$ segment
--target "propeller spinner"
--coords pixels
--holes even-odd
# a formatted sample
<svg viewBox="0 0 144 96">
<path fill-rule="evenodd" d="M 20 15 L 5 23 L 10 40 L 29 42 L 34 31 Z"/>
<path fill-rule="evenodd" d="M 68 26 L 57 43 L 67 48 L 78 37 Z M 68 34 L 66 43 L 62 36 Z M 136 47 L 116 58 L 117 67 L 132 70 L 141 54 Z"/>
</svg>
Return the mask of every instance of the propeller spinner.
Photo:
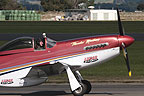
<svg viewBox="0 0 144 96">
<path fill-rule="evenodd" d="M 117 8 L 118 22 L 119 30 L 119 34 L 120 34 L 118 38 L 121 49 L 122 47 L 123 52 L 127 67 L 128 71 L 128 74 L 130 78 L 131 76 L 131 72 L 129 63 L 128 52 L 126 48 L 127 47 L 131 45 L 134 41 L 134 38 L 130 37 L 131 36 L 126 36 L 124 30 L 123 26 L 122 25 L 120 17 L 119 11 Z"/>
</svg>

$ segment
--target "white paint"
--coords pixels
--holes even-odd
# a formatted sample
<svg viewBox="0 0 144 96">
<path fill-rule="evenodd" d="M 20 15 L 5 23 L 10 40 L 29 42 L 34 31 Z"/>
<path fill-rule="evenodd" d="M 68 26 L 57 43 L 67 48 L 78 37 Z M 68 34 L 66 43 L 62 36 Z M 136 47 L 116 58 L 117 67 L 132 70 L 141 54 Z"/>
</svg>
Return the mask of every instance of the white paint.
<svg viewBox="0 0 144 96">
<path fill-rule="evenodd" d="M 115 10 L 103 10 L 99 9 L 101 10 L 90 10 L 90 20 L 95 20 L 104 21 L 108 21 L 117 20 L 117 11 Z"/>
<path fill-rule="evenodd" d="M 96 62 L 85 64 L 87 63 L 83 63 L 81 67 L 84 68 L 82 67 L 86 67 L 100 64 L 109 60 L 119 55 L 120 53 L 120 49 L 121 48 L 118 47 L 114 48 L 103 50 L 98 51 L 88 55 L 83 56 L 86 58 L 87 57 L 93 56 L 97 56 L 98 60 Z"/>
<path fill-rule="evenodd" d="M 31 77 L 27 77 L 27 76 L 29 73 L 31 69 L 31 67 L 29 68 L 23 69 L 9 73 L 8 73 L 4 75 L 0 76 L 0 86 L 11 87 L 21 87 L 28 86 L 37 85 L 42 83 L 46 81 L 44 80 L 47 80 L 47 78 L 35 76 L 35 75 Z M 10 79 L 11 82 L 9 82 Z"/>
<path fill-rule="evenodd" d="M 1 76 L 0 77 L 0 86 L 5 86 L 9 87 L 7 86 L 11 87 L 10 86 L 14 87 L 23 86 L 24 83 L 21 83 L 25 81 L 24 80 L 20 79 L 26 77 L 29 72 L 31 68 L 32 67 L 24 69 L 23 69 L 16 71 L 5 74 Z M 14 82 L 10 84 L 2 84 L 2 80 L 3 82 L 5 80 L 11 80 Z"/>
<path fill-rule="evenodd" d="M 80 69 L 83 68 L 90 66 L 97 65 L 107 61 L 115 57 L 120 54 L 120 48 L 119 47 L 108 49 L 96 51 L 83 54 L 79 56 L 74 57 L 61 60 L 58 62 L 62 62 L 68 64 L 70 66 L 80 66 Z M 84 59 L 88 57 L 92 57 L 93 56 L 97 56 L 98 58 L 99 59 L 95 62 L 89 63 L 84 63 Z"/>
<path fill-rule="evenodd" d="M 16 71 L 5 74 L 1 76 L 0 75 L 0 79 L 3 78 L 24 78 L 29 72 L 31 68 L 30 66 L 29 68 L 23 69 Z"/>
<path fill-rule="evenodd" d="M 81 88 L 81 86 L 72 72 L 70 68 L 66 65 L 64 65 L 67 72 L 68 77 L 71 89 L 73 91 L 79 88 L 80 86 Z"/>
</svg>

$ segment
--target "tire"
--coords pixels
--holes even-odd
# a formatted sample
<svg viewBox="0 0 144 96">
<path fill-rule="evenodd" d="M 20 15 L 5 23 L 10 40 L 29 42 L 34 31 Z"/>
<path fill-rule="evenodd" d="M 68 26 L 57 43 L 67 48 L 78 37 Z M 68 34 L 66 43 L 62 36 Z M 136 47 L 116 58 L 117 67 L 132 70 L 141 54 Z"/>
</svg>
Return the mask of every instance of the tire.
<svg viewBox="0 0 144 96">
<path fill-rule="evenodd" d="M 81 84 L 81 87 L 72 92 L 74 96 L 82 96 L 86 93 L 86 89 L 84 84 Z"/>
<path fill-rule="evenodd" d="M 83 85 L 85 86 L 86 92 L 84 93 L 88 94 L 91 90 L 92 89 L 91 84 L 90 82 L 86 80 L 82 80 Z"/>
</svg>

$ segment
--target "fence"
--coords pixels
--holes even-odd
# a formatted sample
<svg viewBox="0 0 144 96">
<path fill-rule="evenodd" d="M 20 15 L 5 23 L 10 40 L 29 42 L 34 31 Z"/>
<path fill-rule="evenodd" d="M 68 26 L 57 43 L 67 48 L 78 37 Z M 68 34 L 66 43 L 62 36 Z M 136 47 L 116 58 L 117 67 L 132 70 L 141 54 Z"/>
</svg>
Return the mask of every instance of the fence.
<svg viewBox="0 0 144 96">
<path fill-rule="evenodd" d="M 0 21 L 6 21 L 4 20 L 11 21 L 40 21 L 41 19 L 41 15 L 36 12 L 37 11 L 31 10 L 0 10 Z"/>
</svg>

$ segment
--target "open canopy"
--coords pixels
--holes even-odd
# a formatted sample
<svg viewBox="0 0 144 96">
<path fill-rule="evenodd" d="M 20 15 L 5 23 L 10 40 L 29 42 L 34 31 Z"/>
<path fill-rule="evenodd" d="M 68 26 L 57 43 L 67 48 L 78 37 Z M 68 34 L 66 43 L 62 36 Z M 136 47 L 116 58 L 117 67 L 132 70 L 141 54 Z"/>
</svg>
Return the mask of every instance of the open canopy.
<svg viewBox="0 0 144 96">
<path fill-rule="evenodd" d="M 38 50 L 34 47 L 37 46 L 38 46 L 39 39 L 35 38 L 35 39 L 32 37 L 20 37 L 15 39 L 11 41 L 10 41 L 2 46 L 0 47 L 0 51 L 7 51 L 19 49 L 31 48 L 35 48 L 33 49 Z M 52 48 L 56 43 L 56 41 L 49 38 L 45 38 L 47 39 L 43 38 L 43 41 L 44 45 L 43 49 L 46 49 L 46 46 L 48 48 Z"/>
<path fill-rule="evenodd" d="M 33 38 L 31 37 L 19 37 L 21 38 L 17 38 L 11 41 L 10 41 L 2 46 L 1 48 L 0 46 L 0 51 L 6 51 L 20 49 L 29 48 L 33 48 Z"/>
</svg>

